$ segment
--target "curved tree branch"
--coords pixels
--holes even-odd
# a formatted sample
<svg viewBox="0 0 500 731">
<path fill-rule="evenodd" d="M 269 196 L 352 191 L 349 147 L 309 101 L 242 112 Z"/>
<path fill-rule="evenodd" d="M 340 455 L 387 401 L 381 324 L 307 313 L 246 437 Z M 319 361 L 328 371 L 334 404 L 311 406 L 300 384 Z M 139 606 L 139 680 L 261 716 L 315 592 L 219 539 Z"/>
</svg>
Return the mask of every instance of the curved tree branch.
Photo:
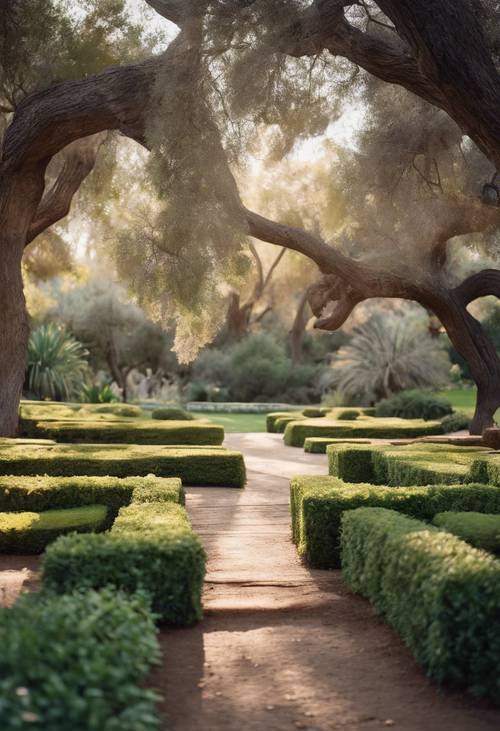
<svg viewBox="0 0 500 731">
<path fill-rule="evenodd" d="M 500 270 L 490 269 L 486 269 L 470 276 L 454 289 L 453 292 L 460 302 L 465 306 L 477 299 L 481 297 L 492 295 L 500 298 Z"/>
</svg>

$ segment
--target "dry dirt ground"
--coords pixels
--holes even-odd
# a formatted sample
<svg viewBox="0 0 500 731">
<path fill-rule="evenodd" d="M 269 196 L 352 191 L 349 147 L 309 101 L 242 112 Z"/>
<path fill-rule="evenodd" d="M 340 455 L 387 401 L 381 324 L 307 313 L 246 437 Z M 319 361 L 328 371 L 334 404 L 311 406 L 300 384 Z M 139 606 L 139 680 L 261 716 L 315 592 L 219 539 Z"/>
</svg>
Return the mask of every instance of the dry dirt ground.
<svg viewBox="0 0 500 731">
<path fill-rule="evenodd" d="M 165 698 L 161 706 L 164 731 L 281 731 L 299 729 L 322 731 L 339 728 L 368 730 L 390 727 L 404 731 L 483 731 L 500 729 L 500 712 L 487 703 L 476 701 L 462 693 L 440 690 L 427 680 L 395 632 L 376 617 L 367 601 L 349 593 L 338 571 L 312 571 L 300 563 L 290 539 L 288 480 L 293 474 L 326 474 L 326 457 L 283 446 L 281 435 L 261 434 L 230 434 L 225 444 L 244 452 L 249 478 L 245 490 L 221 488 L 188 488 L 187 504 L 195 529 L 200 533 L 209 556 L 204 599 L 205 619 L 196 627 L 188 629 L 162 629 L 160 637 L 164 661 L 149 680 Z M 22 587 L 32 588 L 36 579 L 36 559 L 23 557 L 5 559 L 0 562 L 0 585 L 10 602 Z"/>
</svg>

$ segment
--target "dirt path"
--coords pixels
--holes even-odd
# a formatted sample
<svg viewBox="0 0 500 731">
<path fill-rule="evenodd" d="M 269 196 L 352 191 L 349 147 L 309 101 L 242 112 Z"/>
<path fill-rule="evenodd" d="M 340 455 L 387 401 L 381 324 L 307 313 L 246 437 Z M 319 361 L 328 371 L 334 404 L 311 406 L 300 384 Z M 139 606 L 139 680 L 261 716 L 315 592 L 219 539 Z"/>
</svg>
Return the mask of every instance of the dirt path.
<svg viewBox="0 0 500 731">
<path fill-rule="evenodd" d="M 284 731 L 296 728 L 323 731 L 339 728 L 358 729 L 398 728 L 407 731 L 478 731 L 500 729 L 500 711 L 461 694 L 440 691 L 427 681 L 395 633 L 374 615 L 368 602 L 348 593 L 339 572 L 311 571 L 299 562 L 290 539 L 290 519 L 288 503 L 288 478 L 295 474 L 326 474 L 326 456 L 304 454 L 301 450 L 283 447 L 281 435 L 259 434 L 234 434 L 227 436 L 226 445 L 244 451 L 249 480 L 245 490 L 188 488 L 187 506 L 194 525 L 202 537 L 209 557 L 204 603 L 207 615 L 199 626 L 185 630 L 165 630 L 160 633 L 165 665 L 155 673 L 153 681 L 163 696 L 164 731 Z"/>
</svg>

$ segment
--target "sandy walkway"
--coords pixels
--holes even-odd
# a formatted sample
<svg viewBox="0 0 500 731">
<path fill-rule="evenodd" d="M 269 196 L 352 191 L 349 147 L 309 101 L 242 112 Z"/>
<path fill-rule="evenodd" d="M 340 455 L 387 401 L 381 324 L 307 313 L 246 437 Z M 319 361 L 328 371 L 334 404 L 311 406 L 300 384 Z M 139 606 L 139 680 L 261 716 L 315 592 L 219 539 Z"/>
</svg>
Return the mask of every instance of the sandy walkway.
<svg viewBox="0 0 500 731">
<path fill-rule="evenodd" d="M 281 435 L 261 434 L 233 434 L 227 436 L 226 445 L 244 451 L 249 480 L 245 490 L 189 488 L 187 506 L 196 529 L 201 535 L 209 555 L 205 600 L 206 615 L 204 621 L 194 629 L 161 631 L 164 665 L 154 676 L 154 682 L 164 697 L 164 729 L 175 731 L 278 731 L 297 728 L 315 731 L 339 728 L 362 729 L 394 728 L 415 731 L 476 731 L 500 729 L 500 712 L 459 693 L 444 693 L 427 681 L 395 633 L 374 615 L 368 602 L 349 594 L 338 572 L 310 571 L 299 562 L 290 539 L 290 520 L 288 502 L 288 478 L 295 474 L 326 474 L 326 457 L 283 446 Z"/>
</svg>

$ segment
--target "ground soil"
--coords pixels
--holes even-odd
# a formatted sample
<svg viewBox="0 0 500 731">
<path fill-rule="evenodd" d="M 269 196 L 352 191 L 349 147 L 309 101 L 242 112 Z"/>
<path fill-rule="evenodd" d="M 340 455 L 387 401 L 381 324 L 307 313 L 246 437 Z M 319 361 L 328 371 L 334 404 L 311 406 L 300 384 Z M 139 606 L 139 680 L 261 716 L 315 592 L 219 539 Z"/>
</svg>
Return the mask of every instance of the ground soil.
<svg viewBox="0 0 500 731">
<path fill-rule="evenodd" d="M 305 454 L 302 450 L 284 447 L 280 434 L 230 434 L 225 444 L 244 452 L 249 478 L 245 490 L 222 488 L 187 488 L 187 508 L 209 554 L 204 599 L 205 617 L 202 623 L 191 629 L 162 629 L 160 636 L 164 661 L 149 680 L 165 698 L 160 707 L 163 731 L 283 731 L 297 728 L 318 731 L 333 729 L 376 729 L 390 727 L 404 731 L 483 731 L 500 729 L 500 711 L 460 692 L 440 689 L 427 680 L 395 632 L 377 617 L 367 601 L 350 593 L 338 571 L 312 571 L 301 563 L 290 540 L 288 480 L 294 474 L 326 474 L 326 455 Z M 32 557 L 3 557 L 0 561 L 0 589 L 10 603 L 21 590 L 35 587 L 37 560 Z"/>
</svg>

